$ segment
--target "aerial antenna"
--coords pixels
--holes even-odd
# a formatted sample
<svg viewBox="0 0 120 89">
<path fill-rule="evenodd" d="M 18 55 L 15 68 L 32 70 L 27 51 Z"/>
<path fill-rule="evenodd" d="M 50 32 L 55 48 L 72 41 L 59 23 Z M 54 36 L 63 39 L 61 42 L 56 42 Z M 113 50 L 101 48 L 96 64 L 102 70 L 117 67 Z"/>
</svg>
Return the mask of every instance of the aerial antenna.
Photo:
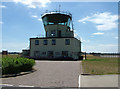
<svg viewBox="0 0 120 89">
<path fill-rule="evenodd" d="M 59 11 L 60 13 L 60 9 L 61 5 L 59 5 Z"/>
<path fill-rule="evenodd" d="M 46 10 L 46 14 L 48 11 L 49 10 Z"/>
</svg>

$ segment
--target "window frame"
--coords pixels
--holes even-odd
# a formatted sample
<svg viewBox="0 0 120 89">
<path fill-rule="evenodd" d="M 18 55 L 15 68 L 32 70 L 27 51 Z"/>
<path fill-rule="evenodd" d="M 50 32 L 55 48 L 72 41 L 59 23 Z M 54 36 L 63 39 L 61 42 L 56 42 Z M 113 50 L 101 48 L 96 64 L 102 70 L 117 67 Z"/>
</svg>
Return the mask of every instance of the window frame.
<svg viewBox="0 0 120 89">
<path fill-rule="evenodd" d="M 43 40 L 43 45 L 48 45 L 48 40 Z M 45 41 L 46 41 L 46 42 L 45 43 Z"/>
<path fill-rule="evenodd" d="M 70 45 L 70 39 L 65 39 L 65 45 Z M 67 43 L 67 41 L 68 41 L 68 42 Z"/>
<path fill-rule="evenodd" d="M 52 39 L 51 43 L 52 45 L 56 45 L 56 40 L 54 39 Z M 55 42 L 55 43 L 54 44 L 54 42 Z"/>
<path fill-rule="evenodd" d="M 35 45 L 39 45 L 39 40 L 35 40 Z"/>
</svg>

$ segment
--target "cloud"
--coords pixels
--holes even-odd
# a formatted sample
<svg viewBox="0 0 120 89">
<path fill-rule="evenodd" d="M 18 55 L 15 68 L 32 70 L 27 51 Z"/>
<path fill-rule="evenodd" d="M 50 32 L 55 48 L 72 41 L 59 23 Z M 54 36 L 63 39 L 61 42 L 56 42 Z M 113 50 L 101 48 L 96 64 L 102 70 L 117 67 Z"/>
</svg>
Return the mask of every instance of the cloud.
<svg viewBox="0 0 120 89">
<path fill-rule="evenodd" d="M 97 30 L 101 31 L 110 30 L 117 27 L 117 25 L 118 15 L 113 15 L 109 12 L 105 12 L 103 13 L 98 13 L 91 15 L 93 16 L 88 16 L 82 19 L 78 20 L 78 22 L 86 23 L 84 22 L 86 21 L 91 22 L 95 24 L 96 24 L 96 26 Z"/>
<path fill-rule="evenodd" d="M 38 18 L 38 16 L 36 15 L 32 15 L 33 18 Z"/>
<path fill-rule="evenodd" d="M 6 8 L 6 6 L 4 5 L 0 5 L 0 8 Z"/>
<path fill-rule="evenodd" d="M 0 24 L 3 24 L 2 20 L 1 22 L 0 20 Z"/>
<path fill-rule="evenodd" d="M 41 17 L 40 19 L 39 17 L 38 21 L 42 21 Z"/>
<path fill-rule="evenodd" d="M 41 21 L 43 20 L 36 15 L 32 15 L 32 17 L 38 19 L 36 20 Z"/>
<path fill-rule="evenodd" d="M 81 36 L 81 42 L 88 43 L 91 41 L 89 40 L 84 40 Z"/>
<path fill-rule="evenodd" d="M 49 3 L 52 1 L 48 0 L 14 0 L 14 2 L 19 3 L 23 3 L 21 4 L 25 5 L 30 8 L 37 8 L 46 7 L 48 2 Z"/>
<path fill-rule="evenodd" d="M 105 33 L 98 32 L 97 33 L 93 33 L 93 35 L 103 35 Z"/>
<path fill-rule="evenodd" d="M 118 37 L 113 37 L 116 39 L 118 39 Z"/>
</svg>

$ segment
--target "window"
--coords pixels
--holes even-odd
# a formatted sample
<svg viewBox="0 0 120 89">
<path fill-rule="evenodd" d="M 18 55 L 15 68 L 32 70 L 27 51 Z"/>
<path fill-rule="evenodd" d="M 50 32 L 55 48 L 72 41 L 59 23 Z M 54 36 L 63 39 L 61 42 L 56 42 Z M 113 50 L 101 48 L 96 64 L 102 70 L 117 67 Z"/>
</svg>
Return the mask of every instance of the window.
<svg viewBox="0 0 120 89">
<path fill-rule="evenodd" d="M 48 31 L 46 31 L 46 35 L 48 38 Z"/>
<path fill-rule="evenodd" d="M 49 44 L 48 43 L 48 40 L 44 40 L 43 43 L 45 45 Z"/>
<path fill-rule="evenodd" d="M 68 51 L 62 51 L 62 56 L 64 57 L 68 57 Z"/>
<path fill-rule="evenodd" d="M 42 52 L 42 55 L 46 55 L 46 52 Z"/>
<path fill-rule="evenodd" d="M 52 45 L 56 45 L 56 40 L 52 40 Z"/>
<path fill-rule="evenodd" d="M 35 45 L 39 45 L 39 40 L 35 40 Z"/>
<path fill-rule="evenodd" d="M 60 52 L 55 52 L 55 55 L 60 55 Z"/>
<path fill-rule="evenodd" d="M 65 39 L 65 45 L 70 45 L 70 39 Z"/>
<path fill-rule="evenodd" d="M 51 32 L 51 36 L 55 36 L 56 31 L 54 30 L 52 31 Z"/>
</svg>

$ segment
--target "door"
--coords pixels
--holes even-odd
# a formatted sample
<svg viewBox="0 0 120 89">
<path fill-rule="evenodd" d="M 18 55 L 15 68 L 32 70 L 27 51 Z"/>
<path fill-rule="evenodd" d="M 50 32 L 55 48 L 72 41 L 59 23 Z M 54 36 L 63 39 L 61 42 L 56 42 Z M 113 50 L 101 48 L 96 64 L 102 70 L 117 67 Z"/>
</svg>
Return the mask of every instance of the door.
<svg viewBox="0 0 120 89">
<path fill-rule="evenodd" d="M 36 57 L 40 57 L 40 51 L 34 51 L 34 56 Z"/>
<path fill-rule="evenodd" d="M 62 51 L 62 56 L 64 57 L 68 57 L 68 51 Z"/>
<path fill-rule="evenodd" d="M 53 58 L 54 56 L 54 55 L 53 51 L 48 51 L 48 58 Z"/>
<path fill-rule="evenodd" d="M 58 37 L 61 37 L 61 31 L 58 31 Z"/>
</svg>

